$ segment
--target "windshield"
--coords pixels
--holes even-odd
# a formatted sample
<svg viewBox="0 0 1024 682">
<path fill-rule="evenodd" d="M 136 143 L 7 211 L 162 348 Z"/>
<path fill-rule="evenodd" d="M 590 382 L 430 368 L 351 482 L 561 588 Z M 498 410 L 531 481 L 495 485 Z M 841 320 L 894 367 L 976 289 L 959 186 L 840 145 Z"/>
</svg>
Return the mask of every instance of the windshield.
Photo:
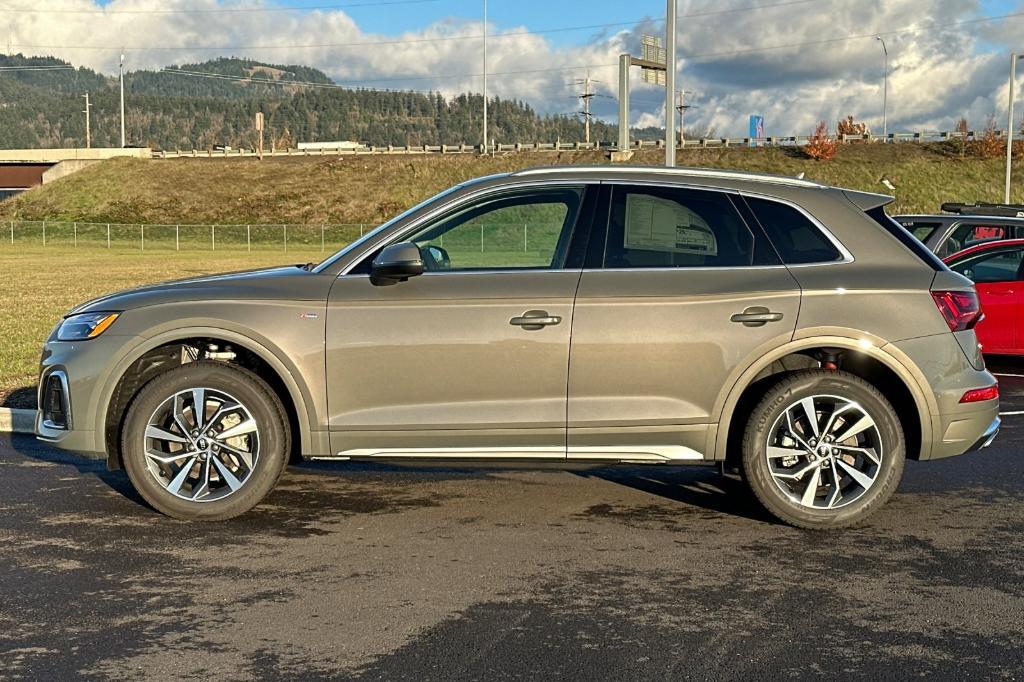
<svg viewBox="0 0 1024 682">
<path fill-rule="evenodd" d="M 313 273 L 318 273 L 329 267 L 336 260 L 353 249 L 374 238 L 376 234 L 424 207 L 459 189 L 463 185 L 456 185 L 428 198 L 387 221 L 372 230 L 328 257 L 312 269 Z"/>
</svg>

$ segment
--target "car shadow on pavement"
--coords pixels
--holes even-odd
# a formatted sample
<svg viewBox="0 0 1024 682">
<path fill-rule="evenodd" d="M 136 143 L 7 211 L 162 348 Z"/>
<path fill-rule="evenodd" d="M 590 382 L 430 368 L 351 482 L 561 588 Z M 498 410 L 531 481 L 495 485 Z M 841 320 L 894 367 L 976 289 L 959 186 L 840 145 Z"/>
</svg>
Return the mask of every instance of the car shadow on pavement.
<svg viewBox="0 0 1024 682">
<path fill-rule="evenodd" d="M 89 458 L 78 454 L 49 447 L 35 440 L 33 435 L 9 434 L 12 449 L 26 458 L 34 461 L 74 467 L 79 473 L 94 476 L 110 488 L 135 504 L 148 509 L 152 509 L 135 490 L 123 471 L 109 471 L 104 459 Z"/>
<path fill-rule="evenodd" d="M 590 514 L 603 516 L 657 519 L 678 518 L 686 515 L 686 510 L 707 512 L 708 516 L 720 514 L 774 524 L 780 523 L 760 506 L 747 486 L 737 474 L 720 474 L 717 468 L 689 466 L 673 467 L 652 466 L 613 468 L 578 471 L 577 475 L 596 478 L 627 487 L 670 501 L 672 505 L 649 505 L 635 506 L 598 505 L 590 510 Z"/>
</svg>

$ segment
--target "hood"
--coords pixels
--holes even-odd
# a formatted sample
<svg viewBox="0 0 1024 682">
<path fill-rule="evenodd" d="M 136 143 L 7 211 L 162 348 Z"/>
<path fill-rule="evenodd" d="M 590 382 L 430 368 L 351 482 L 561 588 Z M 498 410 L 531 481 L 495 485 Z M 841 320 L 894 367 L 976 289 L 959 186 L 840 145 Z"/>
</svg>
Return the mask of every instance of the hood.
<svg viewBox="0 0 1024 682">
<path fill-rule="evenodd" d="M 102 296 L 75 307 L 68 314 L 97 311 L 120 311 L 172 302 L 224 300 L 325 300 L 331 283 L 335 277 L 315 274 L 298 265 L 211 275 L 165 282 L 135 288 Z"/>
</svg>

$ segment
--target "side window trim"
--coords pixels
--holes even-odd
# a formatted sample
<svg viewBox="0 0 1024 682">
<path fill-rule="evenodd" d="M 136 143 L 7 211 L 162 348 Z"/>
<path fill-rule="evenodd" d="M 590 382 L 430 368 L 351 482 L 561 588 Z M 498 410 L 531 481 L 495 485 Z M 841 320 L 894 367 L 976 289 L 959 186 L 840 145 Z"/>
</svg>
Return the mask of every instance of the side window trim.
<svg viewBox="0 0 1024 682">
<path fill-rule="evenodd" d="M 794 209 L 802 215 L 839 251 L 841 258 L 836 260 L 807 263 L 787 264 L 787 268 L 818 267 L 828 265 L 838 265 L 851 263 L 855 261 L 854 256 L 836 236 L 819 220 L 803 207 L 794 202 L 774 196 L 744 190 L 737 192 L 744 201 L 748 197 L 780 204 Z M 756 214 L 747 206 L 756 220 Z"/>
<path fill-rule="evenodd" d="M 365 248 L 338 276 L 369 276 L 359 270 L 374 258 L 376 253 L 390 245 L 400 242 L 422 230 L 432 223 L 446 219 L 463 211 L 474 203 L 493 200 L 508 194 L 564 189 L 578 188 L 582 190 L 582 197 L 574 223 L 571 227 L 568 241 L 570 251 L 580 226 L 587 217 L 587 208 L 592 202 L 589 195 L 597 193 L 601 183 L 597 180 L 583 179 L 565 179 L 489 187 L 467 195 L 454 202 L 449 202 L 423 215 L 404 226 L 401 230 Z M 443 274 L 466 274 L 537 272 L 536 268 L 496 268 L 492 269 L 455 270 Z M 566 268 L 550 268 L 543 271 L 559 271 Z M 568 268 L 575 271 L 580 268 Z"/>
</svg>

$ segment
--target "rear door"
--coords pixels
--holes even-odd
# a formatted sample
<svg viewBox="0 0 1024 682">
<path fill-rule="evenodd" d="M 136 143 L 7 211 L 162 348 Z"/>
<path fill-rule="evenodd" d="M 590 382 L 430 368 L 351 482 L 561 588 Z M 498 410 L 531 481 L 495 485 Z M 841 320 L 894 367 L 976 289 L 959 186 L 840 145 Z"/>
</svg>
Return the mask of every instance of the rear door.
<svg viewBox="0 0 1024 682">
<path fill-rule="evenodd" d="M 1024 284 L 1021 280 L 1021 267 L 1024 247 L 1016 246 L 1009 248 L 995 248 L 954 263 L 949 267 L 954 271 L 964 275 L 975 282 L 985 317 L 975 328 L 984 353 L 1016 353 L 1024 340 L 1018 313 L 1020 304 L 1024 301 Z"/>
<path fill-rule="evenodd" d="M 575 305 L 569 374 L 568 449 L 569 458 L 701 459 L 714 438 L 715 404 L 725 383 L 739 364 L 761 348 L 773 347 L 792 339 L 801 295 L 797 284 L 756 225 L 749 225 L 741 215 L 742 199 L 738 194 L 677 186 L 608 183 L 602 188 L 605 208 L 595 223 Z"/>
</svg>

